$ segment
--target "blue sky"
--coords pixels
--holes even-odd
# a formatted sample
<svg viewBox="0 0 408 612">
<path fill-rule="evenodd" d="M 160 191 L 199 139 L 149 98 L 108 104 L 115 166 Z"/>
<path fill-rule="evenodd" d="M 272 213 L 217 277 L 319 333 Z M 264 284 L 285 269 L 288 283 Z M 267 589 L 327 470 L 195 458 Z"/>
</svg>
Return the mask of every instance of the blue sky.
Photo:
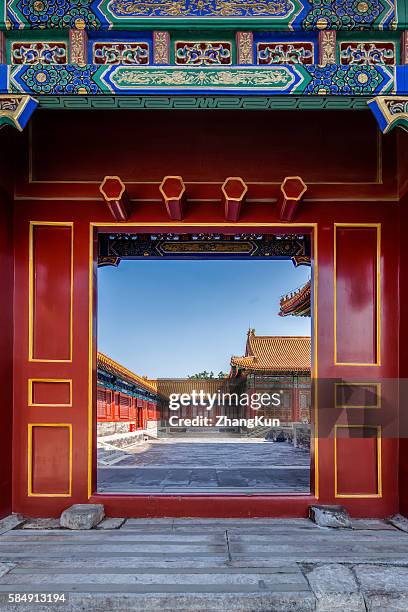
<svg viewBox="0 0 408 612">
<path fill-rule="evenodd" d="M 122 261 L 118 268 L 108 267 L 98 269 L 98 349 L 138 374 L 150 377 L 184 377 L 204 370 L 229 371 L 230 355 L 244 355 L 247 329 L 252 326 L 258 335 L 310 335 L 310 318 L 278 317 L 280 295 L 304 284 L 310 276 L 310 269 L 306 267 L 295 268 L 290 261 L 266 260 L 217 261 L 201 260 L 144 260 Z"/>
</svg>

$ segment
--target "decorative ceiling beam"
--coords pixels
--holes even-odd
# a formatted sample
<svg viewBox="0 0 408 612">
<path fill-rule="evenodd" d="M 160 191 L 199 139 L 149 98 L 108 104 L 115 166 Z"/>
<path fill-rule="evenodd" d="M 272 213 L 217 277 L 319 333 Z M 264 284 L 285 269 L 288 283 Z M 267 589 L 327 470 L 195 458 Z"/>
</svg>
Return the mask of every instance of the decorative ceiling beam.
<svg viewBox="0 0 408 612">
<path fill-rule="evenodd" d="M 223 199 L 225 214 L 225 221 L 237 222 L 239 218 L 242 204 L 244 201 L 248 188 L 242 178 L 238 177 L 230 177 L 225 180 L 222 186 Z"/>
<path fill-rule="evenodd" d="M 25 127 L 38 105 L 38 101 L 29 95 L 18 96 L 8 95 L 0 95 L 0 128 L 6 125 L 11 125 L 21 132 Z"/>
<path fill-rule="evenodd" d="M 278 198 L 278 213 L 280 221 L 289 222 L 293 220 L 297 212 L 300 203 L 304 195 L 307 190 L 307 186 L 299 176 L 293 177 L 286 177 L 281 185 L 281 192 Z"/>
<path fill-rule="evenodd" d="M 408 96 L 379 96 L 368 101 L 368 105 L 375 117 L 383 133 L 387 133 L 396 127 L 400 127 L 408 132 Z"/>
<path fill-rule="evenodd" d="M 124 184 L 118 176 L 106 176 L 100 185 L 99 189 L 109 209 L 109 210 L 116 222 L 125 222 L 129 219 L 131 210 L 129 198 Z"/>
<path fill-rule="evenodd" d="M 165 176 L 159 187 L 159 189 L 164 201 L 168 215 L 173 220 L 182 220 L 184 212 L 185 190 L 186 190 L 184 182 L 181 176 Z"/>
</svg>

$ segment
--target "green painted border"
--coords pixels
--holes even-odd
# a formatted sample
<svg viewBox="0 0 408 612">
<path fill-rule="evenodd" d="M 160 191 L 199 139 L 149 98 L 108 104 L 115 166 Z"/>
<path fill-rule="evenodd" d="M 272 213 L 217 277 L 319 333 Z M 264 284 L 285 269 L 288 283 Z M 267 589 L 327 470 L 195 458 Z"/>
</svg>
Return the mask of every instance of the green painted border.
<svg viewBox="0 0 408 612">
<path fill-rule="evenodd" d="M 397 26 L 398 30 L 403 30 L 408 29 L 408 11 L 407 0 L 397 0 L 397 15 L 398 21 Z"/>
<path fill-rule="evenodd" d="M 125 109 L 144 110 L 166 109 L 173 110 L 307 110 L 369 110 L 367 103 L 370 97 L 330 97 L 314 96 L 310 97 L 264 96 L 252 96 L 248 97 L 236 96 L 185 96 L 181 95 L 173 96 L 128 96 L 124 95 L 114 96 L 51 96 L 41 95 L 39 99 L 39 108 L 67 110 L 71 109 L 98 110 L 108 109 L 117 110 Z"/>
</svg>

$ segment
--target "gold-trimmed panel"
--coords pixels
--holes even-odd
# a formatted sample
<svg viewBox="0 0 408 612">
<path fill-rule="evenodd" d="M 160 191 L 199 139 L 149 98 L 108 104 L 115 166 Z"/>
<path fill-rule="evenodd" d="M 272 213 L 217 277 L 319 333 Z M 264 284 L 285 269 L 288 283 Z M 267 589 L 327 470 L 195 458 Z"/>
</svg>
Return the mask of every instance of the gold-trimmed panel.
<svg viewBox="0 0 408 612">
<path fill-rule="evenodd" d="M 334 479 L 335 497 L 344 499 L 353 498 L 366 499 L 373 498 L 382 498 L 382 428 L 380 425 L 376 426 L 351 424 L 344 425 L 340 424 L 336 424 L 334 430 Z M 338 429 L 354 429 L 352 428 L 365 429 L 372 429 L 377 431 L 376 442 L 377 440 L 377 494 L 342 494 L 338 492 L 338 473 L 337 450 L 337 433 Z"/>
<path fill-rule="evenodd" d="M 337 381 L 334 385 L 334 405 L 336 409 L 377 409 L 381 408 L 381 392 L 382 384 L 379 382 L 343 382 L 339 383 Z M 337 403 L 338 396 L 336 391 L 341 387 L 352 387 L 357 386 L 372 387 L 376 389 L 375 395 L 376 397 L 376 405 L 358 404 L 341 404 Z"/>
<path fill-rule="evenodd" d="M 29 326 L 28 343 L 28 362 L 54 363 L 71 363 L 73 351 L 73 287 L 74 265 L 74 222 L 68 222 L 32 221 L 30 221 L 29 232 L 29 318 L 28 322 Z M 42 359 L 33 357 L 33 346 L 34 336 L 33 332 L 34 326 L 34 246 L 33 242 L 34 234 L 34 228 L 43 226 L 69 227 L 71 230 L 71 252 L 70 281 L 70 359 Z"/>
<path fill-rule="evenodd" d="M 28 442 L 27 459 L 28 465 L 27 488 L 27 493 L 28 497 L 48 497 L 52 498 L 57 497 L 72 497 L 72 468 L 73 448 L 72 423 L 28 423 Z M 33 475 L 32 466 L 32 453 L 33 449 L 32 440 L 33 427 L 63 427 L 68 429 L 69 433 L 69 493 L 33 493 L 32 488 L 32 479 Z"/>
<path fill-rule="evenodd" d="M 334 223 L 334 235 L 333 239 L 334 243 L 333 254 L 333 284 L 334 290 L 333 303 L 334 323 L 333 327 L 334 341 L 334 366 L 354 366 L 377 367 L 381 366 L 381 223 Z M 376 274 L 376 362 L 341 362 L 337 361 L 337 228 L 376 228 L 377 232 Z"/>
<path fill-rule="evenodd" d="M 72 379 L 62 379 L 40 378 L 29 378 L 28 381 L 28 407 L 72 407 Z M 69 383 L 69 396 L 70 398 L 69 403 L 35 403 L 33 400 L 33 384 L 38 382 L 43 383 Z"/>
</svg>

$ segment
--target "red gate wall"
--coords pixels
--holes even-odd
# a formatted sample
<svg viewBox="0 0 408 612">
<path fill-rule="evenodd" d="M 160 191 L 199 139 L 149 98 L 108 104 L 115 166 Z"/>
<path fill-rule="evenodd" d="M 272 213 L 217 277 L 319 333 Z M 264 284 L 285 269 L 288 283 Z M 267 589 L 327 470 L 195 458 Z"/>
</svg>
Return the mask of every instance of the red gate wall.
<svg viewBox="0 0 408 612">
<path fill-rule="evenodd" d="M 59 125 L 45 113 L 38 115 L 42 130 L 48 125 L 46 146 L 32 149 L 31 180 L 20 180 L 14 211 L 15 272 L 14 365 L 14 471 L 13 510 L 32 515 L 56 515 L 72 503 L 101 500 L 109 513 L 131 516 L 304 516 L 311 501 L 345 504 L 355 516 L 384 516 L 398 510 L 398 441 L 384 429 L 396 415 L 398 400 L 393 386 L 386 381 L 398 377 L 398 250 L 395 245 L 398 234 L 398 207 L 388 200 L 397 198 L 391 165 L 395 160 L 395 142 L 392 137 L 383 143 L 390 155 L 384 156 L 384 172 L 380 181 L 371 154 L 354 160 L 344 183 L 336 181 L 348 163 L 341 138 L 325 144 L 331 156 L 326 176 L 319 182 L 316 164 L 325 151 L 298 160 L 298 173 L 311 182 L 310 197 L 302 206 L 294 226 L 280 225 L 273 202 L 260 202 L 268 166 L 273 174 L 269 189 L 275 197 L 294 145 L 288 141 L 272 169 L 269 165 L 270 142 L 263 142 L 244 179 L 253 180 L 251 201 L 246 204 L 240 223 L 225 225 L 221 205 L 213 196 L 220 185 L 211 182 L 208 166 L 191 168 L 191 160 L 182 146 L 189 138 L 182 115 L 169 114 L 172 121 L 179 121 L 180 139 L 172 143 L 171 164 L 179 163 L 177 174 L 188 175 L 190 193 L 206 193 L 207 201 L 190 202 L 184 222 L 171 223 L 157 196 L 158 176 L 166 174 L 166 159 L 150 143 L 145 152 L 152 164 L 151 175 L 137 176 L 139 154 L 132 138 L 144 138 L 131 125 L 111 168 L 126 180 L 135 203 L 127 231 L 274 231 L 306 231 L 314 233 L 315 313 L 314 321 L 316 393 L 315 416 L 318 427 L 315 443 L 316 467 L 312 495 L 237 495 L 119 496 L 95 495 L 96 360 L 95 323 L 96 290 L 95 239 L 97 228 L 117 230 L 98 194 L 98 180 L 109 166 L 108 157 L 102 159 L 100 150 L 110 151 L 118 125 L 99 137 L 88 113 L 81 115 L 82 129 L 98 158 L 89 160 L 71 141 L 59 150 L 58 166 L 52 161 L 51 144 Z M 381 383 L 379 407 L 353 407 L 334 400 L 335 380 L 347 386 L 347 395 L 353 383 Z M 361 112 L 360 129 L 367 140 L 377 142 L 376 126 Z M 219 162 L 217 181 L 230 163 Z M 251 125 L 242 120 L 243 143 Z M 314 130 L 307 124 L 302 136 L 310 137 Z M 154 142 L 154 123 L 149 123 L 147 131 Z M 334 123 L 334 133 L 346 129 L 342 118 L 339 127 Z M 283 140 L 286 117 L 276 138 Z M 208 120 L 196 114 L 202 130 Z M 356 136 L 350 127 L 354 140 L 362 139 L 360 131 Z M 234 112 L 223 116 L 227 124 Z M 228 151 L 220 136 L 220 147 Z M 119 125 L 124 117 L 118 112 Z M 214 135 L 209 136 L 214 149 Z"/>
</svg>

